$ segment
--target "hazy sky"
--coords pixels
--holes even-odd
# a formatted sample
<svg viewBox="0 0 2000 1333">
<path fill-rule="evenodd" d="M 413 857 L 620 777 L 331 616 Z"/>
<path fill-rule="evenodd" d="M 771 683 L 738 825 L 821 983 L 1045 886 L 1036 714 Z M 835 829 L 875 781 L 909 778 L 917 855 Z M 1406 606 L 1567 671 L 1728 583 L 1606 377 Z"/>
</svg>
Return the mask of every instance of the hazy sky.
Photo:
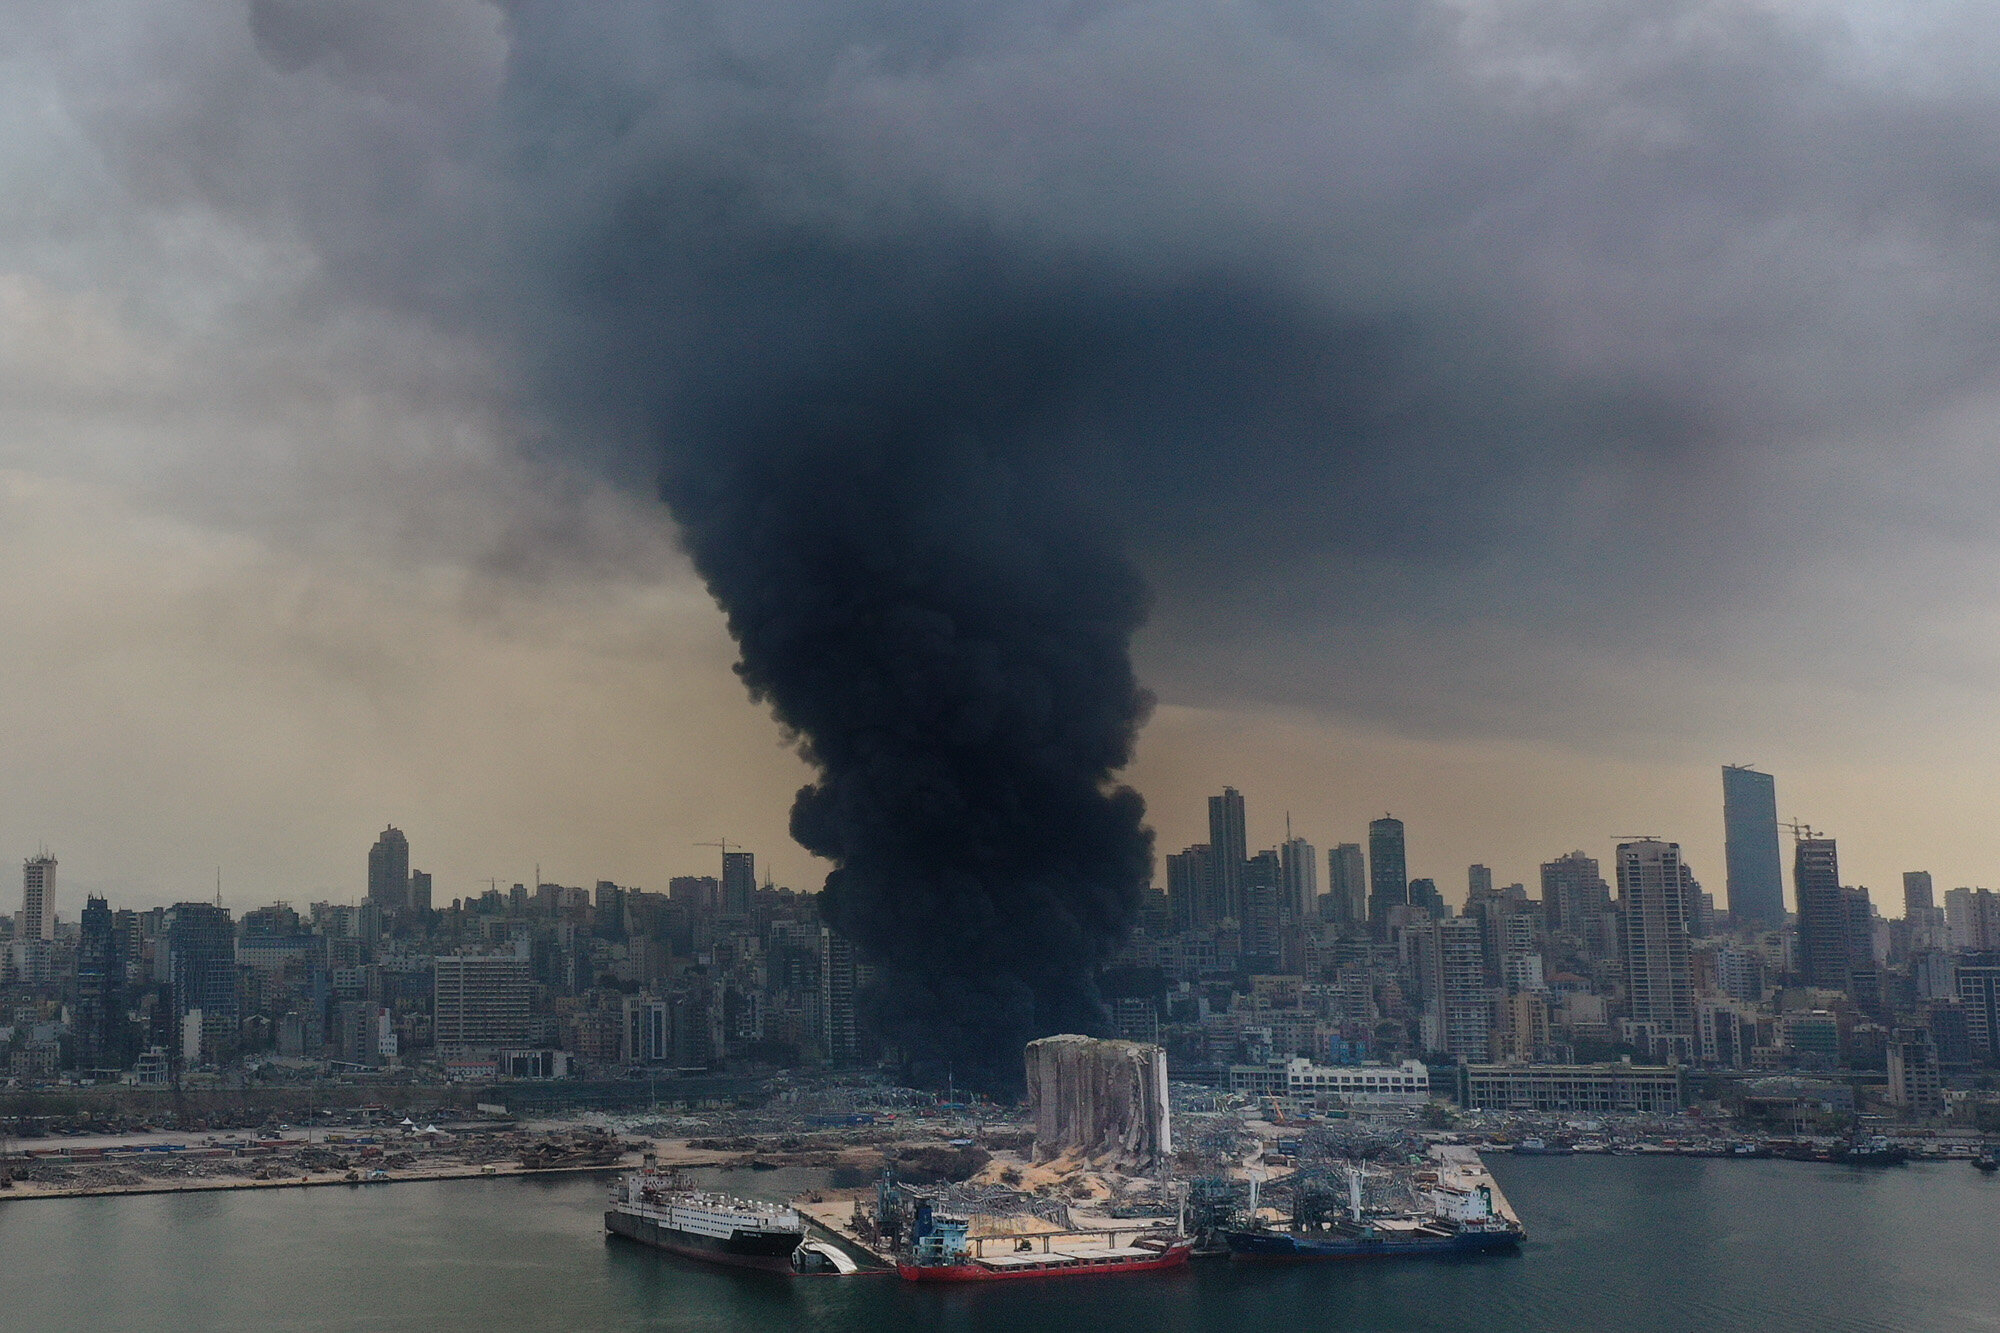
<svg viewBox="0 0 2000 1333">
<path fill-rule="evenodd" d="M 697 842 L 729 836 L 800 888 L 824 873 L 786 837 L 787 807 L 807 772 L 732 674 L 732 644 L 654 494 L 646 444 L 617 410 L 568 400 L 599 354 L 570 298 L 635 191 L 672 166 L 758 196 L 765 215 L 920 246 L 941 211 L 1006 254 L 1077 261 L 1097 328 L 1122 309 L 1105 255 L 1136 283 L 1219 291 L 1217 332 L 1128 380 L 1098 449 L 1070 422 L 1080 490 L 1114 495 L 1118 531 L 1155 593 L 1137 662 L 1159 704 L 1132 770 L 1165 853 L 1206 836 L 1204 796 L 1230 782 L 1247 795 L 1252 843 L 1357 840 L 1384 809 L 1409 823 L 1411 869 L 1459 897 L 1469 861 L 1532 884 L 1540 860 L 1640 832 L 1679 839 L 1703 884 L 1722 894 L 1719 765 L 1747 761 L 1778 774 L 1779 808 L 1839 837 L 1846 876 L 1899 912 L 1901 869 L 1931 868 L 1942 886 L 2000 880 L 2000 452 L 2000 20 L 1975 4 L 1673 3 L 819 3 L 495 5 L 472 0 L 284 0 L 196 5 L 126 1 L 0 7 L 0 737 L 0 855 L 57 854 L 68 918 L 86 887 L 138 905 L 223 891 L 233 904 L 360 895 L 368 843 L 393 820 L 445 899 L 528 878 L 663 885 L 716 862 Z"/>
</svg>

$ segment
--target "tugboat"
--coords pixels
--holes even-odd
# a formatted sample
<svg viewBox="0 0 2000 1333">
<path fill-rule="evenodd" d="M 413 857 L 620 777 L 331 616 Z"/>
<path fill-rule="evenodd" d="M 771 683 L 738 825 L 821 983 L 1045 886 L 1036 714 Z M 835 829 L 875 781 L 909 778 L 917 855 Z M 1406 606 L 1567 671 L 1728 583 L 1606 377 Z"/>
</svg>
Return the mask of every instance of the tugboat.
<svg viewBox="0 0 2000 1333">
<path fill-rule="evenodd" d="M 805 1240 L 805 1227 L 797 1212 L 788 1206 L 739 1199 L 689 1188 L 679 1172 L 648 1168 L 622 1176 L 614 1185 L 604 1225 L 613 1233 L 695 1260 L 778 1272 L 819 1271 L 793 1261 Z"/>
<path fill-rule="evenodd" d="M 1468 1193 L 1433 1192 L 1434 1210 L 1430 1213 L 1389 1214 L 1363 1209 L 1361 1170 L 1348 1168 L 1348 1201 L 1345 1216 L 1326 1214 L 1301 1193 L 1291 1229 L 1268 1228 L 1257 1221 L 1253 1196 L 1252 1224 L 1223 1233 L 1233 1258 L 1265 1260 L 1357 1260 L 1428 1257 L 1514 1250 L 1525 1240 L 1525 1231 L 1498 1213 L 1486 1185 Z"/>
</svg>

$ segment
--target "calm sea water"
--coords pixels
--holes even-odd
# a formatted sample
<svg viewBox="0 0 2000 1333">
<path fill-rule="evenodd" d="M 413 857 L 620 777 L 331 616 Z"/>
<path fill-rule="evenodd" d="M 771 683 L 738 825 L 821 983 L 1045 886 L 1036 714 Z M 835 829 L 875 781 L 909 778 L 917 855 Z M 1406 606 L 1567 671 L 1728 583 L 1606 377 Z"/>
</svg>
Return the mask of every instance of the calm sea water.
<svg viewBox="0 0 2000 1333">
<path fill-rule="evenodd" d="M 882 1278 L 798 1280 L 704 1269 L 602 1235 L 603 1182 L 594 1179 L 490 1180 L 0 1204 L 0 1329 L 54 1329 L 971 1329 L 1162 1333 L 1184 1330 L 1600 1330 L 1609 1333 L 1704 1330 L 2000 1330 L 2000 1182 L 1957 1163 L 1872 1171 L 1796 1164 L 1591 1158 L 1496 1159 L 1492 1165 L 1534 1236 L 1519 1256 L 1364 1267 L 1243 1268 L 1220 1261 L 1164 1277 L 931 1289 Z M 815 1183 L 797 1174 L 711 1176 L 739 1192 L 780 1195 Z"/>
</svg>

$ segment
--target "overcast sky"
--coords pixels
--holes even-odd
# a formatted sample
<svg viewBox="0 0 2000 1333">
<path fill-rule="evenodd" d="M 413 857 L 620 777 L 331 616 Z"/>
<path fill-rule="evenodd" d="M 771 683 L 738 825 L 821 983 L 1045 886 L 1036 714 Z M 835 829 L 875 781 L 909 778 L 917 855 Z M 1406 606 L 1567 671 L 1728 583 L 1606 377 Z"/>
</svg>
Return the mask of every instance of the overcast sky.
<svg viewBox="0 0 2000 1333">
<path fill-rule="evenodd" d="M 1720 764 L 1749 761 L 1777 774 L 1780 809 L 1839 837 L 1845 875 L 1900 912 L 1900 870 L 1931 868 L 1942 886 L 2000 881 L 2000 86 L 2000 21 L 1975 4 L 1674 3 L 818 3 L 494 5 L 471 0 L 275 0 L 195 6 L 125 0 L 0 10 L 0 737 L 0 855 L 57 854 L 67 918 L 86 888 L 138 906 L 222 891 L 232 904 L 361 895 L 367 845 L 393 820 L 445 899 L 528 878 L 654 886 L 716 865 L 702 842 L 728 836 L 797 888 L 825 873 L 786 836 L 789 802 L 809 773 L 734 675 L 730 636 L 657 497 L 654 404 L 592 387 L 603 362 L 697 357 L 739 240 L 734 212 L 667 234 L 710 257 L 686 318 L 615 322 L 575 293 L 600 281 L 636 200 L 691 180 L 690 197 L 754 197 L 757 225 L 1019 274 L 1046 260 L 1094 355 L 1131 363 L 1060 426 L 1065 483 L 1093 504 L 1153 589 L 1136 664 L 1159 702 L 1131 769 L 1165 853 L 1206 837 L 1204 796 L 1228 782 L 1247 794 L 1252 843 L 1357 841 L 1385 809 L 1409 823 L 1411 869 L 1460 897 L 1470 861 L 1533 885 L 1539 861 L 1641 832 L 1675 838 L 1721 899 Z M 819 288 L 776 287 L 779 323 Z"/>
</svg>

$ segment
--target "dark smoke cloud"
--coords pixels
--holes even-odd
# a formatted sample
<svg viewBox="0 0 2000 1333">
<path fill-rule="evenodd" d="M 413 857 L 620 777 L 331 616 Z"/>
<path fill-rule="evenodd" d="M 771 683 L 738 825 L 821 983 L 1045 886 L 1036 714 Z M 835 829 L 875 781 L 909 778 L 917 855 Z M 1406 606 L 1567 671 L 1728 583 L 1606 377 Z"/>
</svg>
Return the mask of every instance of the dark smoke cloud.
<svg viewBox="0 0 2000 1333">
<path fill-rule="evenodd" d="M 1838 7 L 1665 3 L 612 3 L 576 4 L 254 0 L 235 37 L 157 39 L 187 94 L 105 131 L 155 192 L 189 192 L 302 234 L 327 266 L 327 301 L 387 304 L 492 343 L 519 369 L 518 413 L 543 449 L 663 491 L 743 650 L 743 676 L 824 772 L 795 813 L 799 839 L 837 861 L 830 909 L 891 971 L 904 1013 L 942 1016 L 945 1044 L 976 1063 L 1030 1032 L 1089 1020 L 1088 964 L 1118 936 L 1149 855 L 1136 800 L 1114 785 L 1144 711 L 1126 649 L 1154 589 L 1153 679 L 1180 699 L 1277 698 L 1412 729 L 1586 732 L 1652 694 L 1644 666 L 1752 651 L 1769 604 L 1835 544 L 1863 557 L 1939 511 L 1903 488 L 1913 470 L 1982 494 L 1991 470 L 1900 443 L 1913 424 L 1992 385 L 2000 303 L 1991 227 L 2000 145 L 1977 17 L 1896 44 Z M 1892 667 L 1903 642 L 1889 616 L 1865 653 L 1815 616 L 1783 645 L 1801 660 Z M 1951 522 L 1993 540 L 1991 515 L 1948 506 Z"/>
</svg>

